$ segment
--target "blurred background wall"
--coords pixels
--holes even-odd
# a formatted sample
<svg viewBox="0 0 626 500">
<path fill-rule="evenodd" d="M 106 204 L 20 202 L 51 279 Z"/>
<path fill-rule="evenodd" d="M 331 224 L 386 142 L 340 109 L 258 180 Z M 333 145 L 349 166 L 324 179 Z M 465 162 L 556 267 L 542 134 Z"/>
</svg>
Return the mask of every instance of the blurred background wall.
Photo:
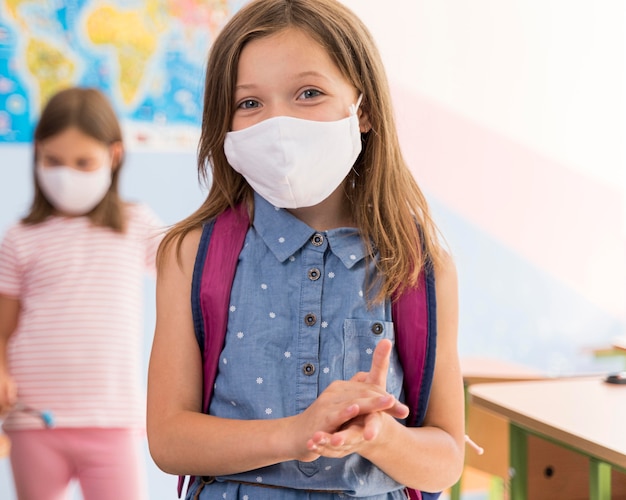
<svg viewBox="0 0 626 500">
<path fill-rule="evenodd" d="M 615 369 L 620 360 L 594 358 L 591 349 L 608 345 L 613 337 L 624 334 L 626 291 L 625 55 L 626 9 L 619 0 L 592 3 L 579 0 L 478 0 L 471 2 L 411 0 L 342 0 L 369 25 L 386 62 L 404 152 L 433 209 L 436 220 L 456 260 L 460 279 L 460 352 L 462 356 L 486 355 L 530 365 L 557 376 Z M 41 100 L 56 84 L 77 83 L 100 86 L 111 96 L 123 118 L 130 148 L 122 186 L 128 198 L 149 203 L 168 225 L 184 217 L 200 203 L 206 192 L 198 186 L 195 168 L 195 145 L 202 88 L 202 68 L 207 46 L 222 24 L 243 2 L 224 1 L 168 2 L 62 1 L 43 7 L 39 1 L 0 2 L 0 232 L 25 212 L 31 192 L 30 132 Z M 145 27 L 143 53 L 138 46 L 133 61 L 121 59 L 119 47 L 128 41 L 109 38 L 97 15 L 106 6 L 119 15 L 119 26 L 130 20 Z M 152 499 L 173 498 L 175 479 L 158 471 L 146 454 Z M 146 360 L 154 324 L 154 282 L 146 280 Z M 0 497 L 13 499 L 7 460 L 0 462 Z M 141 62 L 138 76 L 123 70 Z M 26 54 L 49 54 L 44 59 L 29 59 Z"/>
</svg>

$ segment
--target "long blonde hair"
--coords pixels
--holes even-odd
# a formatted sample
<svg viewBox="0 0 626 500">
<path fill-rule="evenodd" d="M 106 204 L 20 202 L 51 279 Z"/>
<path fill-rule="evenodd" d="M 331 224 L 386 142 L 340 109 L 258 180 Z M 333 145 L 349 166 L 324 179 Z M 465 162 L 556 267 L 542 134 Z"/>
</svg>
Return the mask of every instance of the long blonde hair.
<svg viewBox="0 0 626 500">
<path fill-rule="evenodd" d="M 212 181 L 207 198 L 198 210 L 172 228 L 162 243 L 161 253 L 175 241 L 179 250 L 183 236 L 228 208 L 244 202 L 252 215 L 252 190 L 244 178 L 228 164 L 223 147 L 234 110 L 234 91 L 240 54 L 247 42 L 291 28 L 301 29 L 319 43 L 329 54 L 345 77 L 364 97 L 361 106 L 368 114 L 372 129 L 363 136 L 363 151 L 356 163 L 346 185 L 346 194 L 351 203 L 352 214 L 371 257 L 378 251 L 377 276 L 371 277 L 371 286 L 377 283 L 375 300 L 380 300 L 417 283 L 418 275 L 423 266 L 439 261 L 440 251 L 436 228 L 431 218 L 426 201 L 402 156 L 396 130 L 387 80 L 379 53 L 368 30 L 353 12 L 336 0 L 256 0 L 243 7 L 225 26 L 214 42 L 210 51 L 206 74 L 202 128 L 198 152 L 198 172 L 201 179 Z"/>
</svg>

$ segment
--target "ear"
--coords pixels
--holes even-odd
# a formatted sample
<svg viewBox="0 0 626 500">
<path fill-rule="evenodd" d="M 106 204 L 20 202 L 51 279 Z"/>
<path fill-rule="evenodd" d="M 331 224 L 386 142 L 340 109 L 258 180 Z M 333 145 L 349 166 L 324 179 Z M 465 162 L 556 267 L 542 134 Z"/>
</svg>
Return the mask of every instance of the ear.
<svg viewBox="0 0 626 500">
<path fill-rule="evenodd" d="M 361 133 L 366 133 L 370 131 L 372 127 L 369 119 L 369 115 L 367 109 L 367 102 L 362 103 L 358 110 L 357 114 L 359 119 L 359 127 Z"/>
<path fill-rule="evenodd" d="M 124 154 L 124 149 L 122 141 L 117 141 L 112 143 L 109 147 L 111 158 L 112 169 L 115 170 L 119 167 L 122 161 Z"/>
</svg>

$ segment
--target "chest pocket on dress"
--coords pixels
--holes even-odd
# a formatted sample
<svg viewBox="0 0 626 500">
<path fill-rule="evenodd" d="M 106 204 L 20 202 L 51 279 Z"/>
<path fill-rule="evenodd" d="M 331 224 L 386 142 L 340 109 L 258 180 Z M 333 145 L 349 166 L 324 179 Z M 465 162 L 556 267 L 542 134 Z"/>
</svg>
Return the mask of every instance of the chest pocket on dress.
<svg viewBox="0 0 626 500">
<path fill-rule="evenodd" d="M 394 347 L 391 354 L 390 369 L 387 379 L 387 391 L 397 396 L 400 390 L 402 382 L 402 375 L 398 358 L 395 348 L 394 322 L 372 320 L 352 319 L 345 319 L 344 324 L 344 365 L 343 376 L 346 381 L 351 378 L 358 372 L 370 371 L 374 350 L 379 341 L 385 338 L 391 340 Z"/>
</svg>

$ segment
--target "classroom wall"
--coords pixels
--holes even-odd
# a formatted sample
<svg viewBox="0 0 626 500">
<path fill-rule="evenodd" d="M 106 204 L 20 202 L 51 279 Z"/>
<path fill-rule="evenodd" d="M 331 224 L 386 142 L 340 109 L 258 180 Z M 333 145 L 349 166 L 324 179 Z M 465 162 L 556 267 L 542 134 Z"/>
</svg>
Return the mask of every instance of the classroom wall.
<svg viewBox="0 0 626 500">
<path fill-rule="evenodd" d="M 404 151 L 417 179 L 425 191 L 458 263 L 460 283 L 460 348 L 463 355 L 487 354 L 525 363 L 556 374 L 579 372 L 597 367 L 596 361 L 588 355 L 588 348 L 605 344 L 624 329 L 626 297 L 625 192 L 625 13 L 622 1 L 593 3 L 562 0 L 480 0 L 464 4 L 450 0 L 401 2 L 402 16 L 394 8 L 382 9 L 376 0 L 345 0 L 370 27 L 384 56 L 393 93 Z"/>
<path fill-rule="evenodd" d="M 624 330 L 626 296 L 624 190 L 624 126 L 625 8 L 619 0 L 595 3 L 560 0 L 477 0 L 473 2 L 410 0 L 342 0 L 362 17 L 378 41 L 388 70 L 404 152 L 433 209 L 434 215 L 457 262 L 460 286 L 460 318 L 459 347 L 462 355 L 490 355 L 535 366 L 555 375 L 609 368 L 610 360 L 598 361 L 588 354 L 588 348 L 605 344 Z M 148 202 L 167 224 L 175 222 L 195 208 L 205 194 L 196 183 L 194 148 L 172 152 L 131 150 L 122 186 L 127 197 Z M 25 210 L 30 194 L 30 146 L 0 145 L 0 233 Z M 172 498 L 175 479 L 158 471 L 147 456 L 152 500 Z M 154 283 L 147 279 L 145 349 L 147 358 L 154 321 Z M 6 459 L 0 462 L 0 497 L 11 500 L 13 493 Z"/>
</svg>

